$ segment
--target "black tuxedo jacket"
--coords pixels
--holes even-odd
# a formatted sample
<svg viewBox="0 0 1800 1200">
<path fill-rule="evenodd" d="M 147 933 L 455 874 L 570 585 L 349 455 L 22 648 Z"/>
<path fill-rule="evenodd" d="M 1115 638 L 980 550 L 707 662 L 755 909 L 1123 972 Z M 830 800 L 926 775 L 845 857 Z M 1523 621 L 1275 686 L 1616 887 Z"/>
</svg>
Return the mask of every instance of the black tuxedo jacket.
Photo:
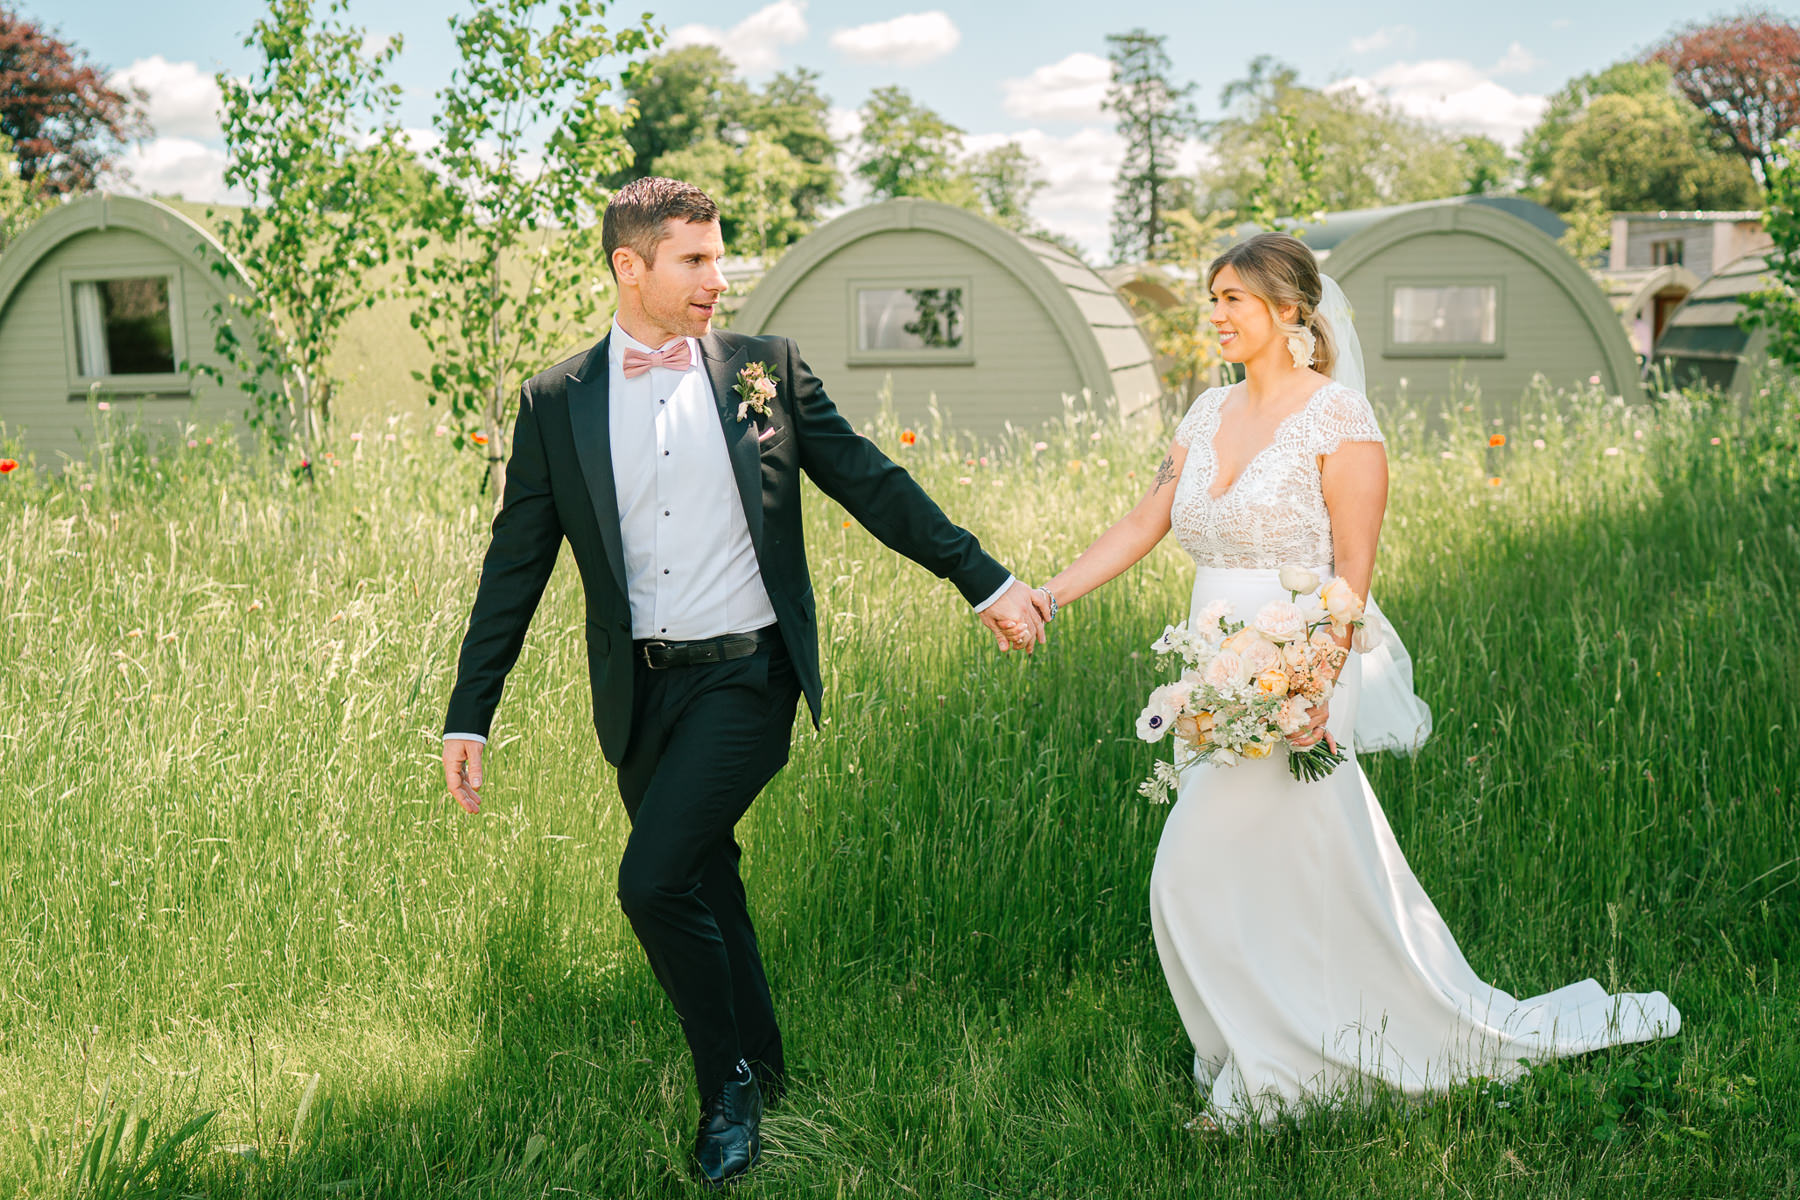
<svg viewBox="0 0 1800 1200">
<path fill-rule="evenodd" d="M 616 764 L 627 750 L 634 697 L 631 621 L 609 434 L 609 338 L 529 380 L 523 387 L 501 510 L 495 519 L 448 709 L 445 731 L 487 734 L 501 691 L 566 537 L 581 575 L 586 601 L 586 640 L 596 728 L 606 759 Z M 951 522 L 910 476 L 844 420 L 788 339 L 714 332 L 699 340 L 703 365 L 709 378 L 763 582 L 816 725 L 822 697 L 815 605 L 803 545 L 799 477 L 802 470 L 882 542 L 954 584 L 973 605 L 1004 584 L 1009 572 L 982 550 L 976 537 Z M 737 373 L 754 361 L 763 363 L 780 381 L 767 415 L 738 420 Z"/>
</svg>

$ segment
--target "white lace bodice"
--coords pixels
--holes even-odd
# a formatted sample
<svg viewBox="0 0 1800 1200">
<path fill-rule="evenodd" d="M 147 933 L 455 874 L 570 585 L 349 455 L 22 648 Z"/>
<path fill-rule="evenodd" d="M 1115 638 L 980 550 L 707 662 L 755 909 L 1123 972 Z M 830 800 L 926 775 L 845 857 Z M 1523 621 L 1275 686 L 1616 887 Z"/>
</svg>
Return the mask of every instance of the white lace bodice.
<svg viewBox="0 0 1800 1200">
<path fill-rule="evenodd" d="M 1256 454 L 1220 498 L 1211 497 L 1219 467 L 1213 440 L 1220 426 L 1220 410 L 1230 388 L 1211 388 L 1196 400 L 1176 431 L 1176 441 L 1190 449 L 1172 502 L 1171 523 L 1178 540 L 1200 566 L 1270 569 L 1291 563 L 1328 568 L 1334 560 L 1330 521 L 1322 493 L 1319 460 L 1347 441 L 1384 441 L 1368 401 L 1360 392 L 1334 381 L 1323 385 L 1302 408 L 1282 420 L 1269 444 Z"/>
</svg>

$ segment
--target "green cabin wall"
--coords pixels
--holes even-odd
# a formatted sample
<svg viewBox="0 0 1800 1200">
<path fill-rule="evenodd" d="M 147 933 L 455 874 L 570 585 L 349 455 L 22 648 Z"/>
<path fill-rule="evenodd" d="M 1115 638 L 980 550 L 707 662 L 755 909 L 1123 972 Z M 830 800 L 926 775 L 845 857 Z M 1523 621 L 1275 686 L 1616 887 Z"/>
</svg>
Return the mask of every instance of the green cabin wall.
<svg viewBox="0 0 1800 1200">
<path fill-rule="evenodd" d="M 1385 248 L 1338 279 L 1353 308 L 1364 353 L 1369 394 L 1377 398 L 1393 398 L 1402 390 L 1415 401 L 1442 401 L 1463 394 L 1458 384 L 1478 383 L 1487 406 L 1498 412 L 1517 410 L 1535 376 L 1541 374 L 1554 386 L 1584 385 L 1595 374 L 1609 391 L 1621 394 L 1637 386 L 1636 380 L 1615 379 L 1601 342 L 1576 304 L 1555 280 L 1525 255 L 1493 238 L 1463 231 L 1417 233 Z M 1449 358 L 1386 352 L 1386 344 L 1392 317 L 1388 292 L 1390 282 L 1476 283 L 1499 279 L 1502 290 L 1499 326 L 1504 354 L 1498 357 Z M 1329 257 L 1323 269 L 1334 275 Z"/>
<path fill-rule="evenodd" d="M 181 331 L 189 361 L 215 361 L 210 310 L 221 291 L 199 262 L 183 259 L 148 237 L 130 229 L 116 228 L 82 232 L 56 246 L 33 267 L 0 314 L 0 416 L 8 435 L 48 467 L 64 456 L 84 458 L 96 441 L 96 416 L 87 394 L 72 382 L 73 336 L 64 272 L 99 270 L 113 277 L 173 273 L 179 282 Z M 246 398 L 234 387 L 221 387 L 203 376 L 196 379 L 187 394 L 113 395 L 106 397 L 121 417 L 128 415 L 152 435 L 177 435 L 188 422 L 208 431 L 222 424 L 242 425 Z"/>
<path fill-rule="evenodd" d="M 927 427 L 932 395 L 951 427 L 984 439 L 1001 436 L 1007 422 L 1030 428 L 1063 413 L 1063 396 L 1081 392 L 1081 372 L 1043 305 L 1015 275 L 969 243 L 929 230 L 884 231 L 858 240 L 826 258 L 781 299 L 762 328 L 792 338 L 841 411 L 859 428 L 877 416 L 886 379 L 893 378 L 893 410 L 904 426 Z M 848 305 L 852 281 L 926 279 L 940 276 L 969 279 L 968 325 L 974 356 L 971 364 L 853 365 L 847 361 L 855 333 Z"/>
</svg>

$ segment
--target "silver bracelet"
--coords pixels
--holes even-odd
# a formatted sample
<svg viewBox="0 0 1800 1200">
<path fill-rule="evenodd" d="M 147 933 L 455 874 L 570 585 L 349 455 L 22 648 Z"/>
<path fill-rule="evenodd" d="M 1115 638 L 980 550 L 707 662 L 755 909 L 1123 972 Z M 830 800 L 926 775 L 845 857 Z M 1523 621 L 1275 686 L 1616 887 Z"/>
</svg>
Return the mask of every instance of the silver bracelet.
<svg viewBox="0 0 1800 1200">
<path fill-rule="evenodd" d="M 1053 593 L 1046 587 L 1040 585 L 1035 589 L 1044 593 L 1050 602 L 1050 610 L 1049 615 L 1045 618 L 1046 624 L 1054 619 L 1058 609 L 1058 603 Z"/>
</svg>

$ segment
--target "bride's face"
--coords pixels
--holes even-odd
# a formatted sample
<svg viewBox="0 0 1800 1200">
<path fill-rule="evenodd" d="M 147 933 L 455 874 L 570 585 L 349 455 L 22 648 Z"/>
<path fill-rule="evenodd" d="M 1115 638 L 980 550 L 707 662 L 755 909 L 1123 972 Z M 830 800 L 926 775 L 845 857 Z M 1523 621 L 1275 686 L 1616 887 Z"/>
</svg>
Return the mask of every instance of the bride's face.
<svg viewBox="0 0 1800 1200">
<path fill-rule="evenodd" d="M 1267 302 L 1247 289 L 1233 266 L 1227 265 L 1219 270 L 1212 283 L 1213 310 L 1209 318 L 1218 334 L 1223 358 L 1231 362 L 1251 362 L 1280 342 L 1280 335 Z"/>
</svg>

